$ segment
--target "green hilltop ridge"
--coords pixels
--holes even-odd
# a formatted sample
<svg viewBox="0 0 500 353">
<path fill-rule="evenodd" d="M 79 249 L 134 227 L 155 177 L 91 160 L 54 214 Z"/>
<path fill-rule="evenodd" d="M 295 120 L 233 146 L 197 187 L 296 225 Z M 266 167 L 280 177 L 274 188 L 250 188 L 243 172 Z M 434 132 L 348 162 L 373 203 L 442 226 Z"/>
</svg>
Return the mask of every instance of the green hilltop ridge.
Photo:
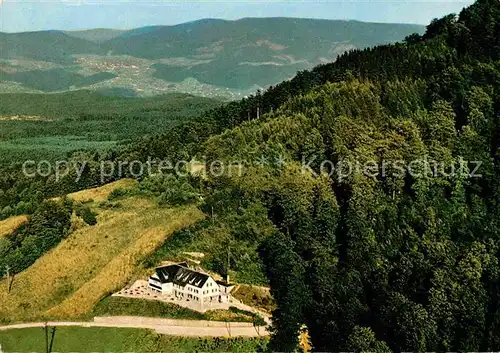
<svg viewBox="0 0 500 353">
<path fill-rule="evenodd" d="M 153 26 L 124 31 L 108 29 L 94 29 L 82 31 L 50 31 L 23 33 L 0 33 L 0 82 L 4 82 L 4 92 L 58 92 L 83 88 L 93 89 L 113 88 L 133 89 L 141 95 L 151 95 L 175 90 L 190 93 L 210 95 L 211 87 L 226 91 L 218 95 L 234 98 L 234 94 L 246 95 L 260 87 L 267 87 L 294 76 L 297 71 L 311 68 L 318 64 L 332 61 L 346 51 L 401 40 L 413 33 L 422 33 L 425 27 L 416 25 L 369 23 L 364 22 L 285 18 L 246 18 L 236 21 L 206 19 L 173 26 Z M 190 79 L 195 79 L 197 83 L 186 83 Z"/>
<path fill-rule="evenodd" d="M 7 59 L 24 58 L 61 64 L 72 64 L 76 61 L 70 56 L 77 54 L 82 54 L 86 53 L 90 54 L 103 55 L 107 52 L 99 44 L 86 40 L 69 36 L 63 32 L 53 30 L 51 31 L 30 32 L 18 33 L 4 33 L 0 32 L 0 58 Z"/>
<path fill-rule="evenodd" d="M 98 29 L 93 29 L 69 31 L 64 31 L 65 34 L 72 37 L 78 38 L 97 43 L 102 43 L 110 40 L 119 36 L 123 34 L 126 30 L 111 29 L 101 28 L 96 28 Z"/>
</svg>

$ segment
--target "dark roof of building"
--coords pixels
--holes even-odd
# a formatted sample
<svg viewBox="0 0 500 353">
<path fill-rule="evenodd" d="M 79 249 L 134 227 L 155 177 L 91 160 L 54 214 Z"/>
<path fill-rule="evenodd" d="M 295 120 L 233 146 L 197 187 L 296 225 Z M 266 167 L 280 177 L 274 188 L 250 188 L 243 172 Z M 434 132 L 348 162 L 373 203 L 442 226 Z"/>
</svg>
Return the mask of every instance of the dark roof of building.
<svg viewBox="0 0 500 353">
<path fill-rule="evenodd" d="M 208 279 L 209 275 L 195 271 L 186 267 L 182 266 L 184 264 L 177 264 L 156 268 L 156 273 L 161 283 L 173 283 L 184 287 L 185 285 L 189 284 L 198 288 L 202 288 Z"/>
<path fill-rule="evenodd" d="M 216 281 L 216 282 L 219 286 L 230 287 L 234 287 L 235 285 L 235 284 L 224 282 L 226 281 Z"/>
</svg>

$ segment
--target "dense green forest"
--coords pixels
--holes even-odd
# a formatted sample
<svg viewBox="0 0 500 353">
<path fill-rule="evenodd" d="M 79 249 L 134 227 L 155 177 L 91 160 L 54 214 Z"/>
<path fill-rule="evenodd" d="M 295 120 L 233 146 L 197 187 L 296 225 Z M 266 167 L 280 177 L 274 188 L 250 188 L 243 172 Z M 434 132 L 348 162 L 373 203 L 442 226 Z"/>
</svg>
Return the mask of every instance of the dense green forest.
<svg viewBox="0 0 500 353">
<path fill-rule="evenodd" d="M 141 137 L 165 132 L 174 125 L 185 122 L 198 116 L 207 109 L 221 105 L 220 101 L 183 94 L 171 94 L 149 98 L 117 97 L 86 91 L 77 91 L 73 92 L 47 95 L 41 94 L 0 94 L 0 165 L 6 165 L 27 160 L 50 160 L 63 159 L 72 152 L 91 150 L 104 153 L 119 144 Z"/>
<path fill-rule="evenodd" d="M 34 213 L 44 197 L 93 186 L 117 177 L 112 175 L 101 181 L 98 162 L 103 158 L 114 161 L 157 159 L 179 160 L 196 157 L 210 166 L 242 163 L 242 175 L 227 167 L 220 173 L 199 177 L 142 180 L 141 187 L 169 204 L 194 202 L 193 190 L 202 194 L 207 220 L 173 235 L 157 253 L 157 259 L 171 255 L 168 249 L 199 246 L 208 252 L 207 266 L 223 274 L 229 270 L 221 258 L 231 246 L 230 269 L 244 280 L 269 283 L 278 308 L 273 313 L 272 351 L 294 351 L 300 327 L 306 324 L 314 351 L 492 351 L 500 348 L 500 63 L 500 2 L 492 0 L 480 0 L 460 13 L 432 21 L 423 35 L 410 35 L 405 42 L 346 53 L 335 62 L 299 73 L 296 77 L 249 98 L 213 109 L 195 119 L 170 127 L 167 132 L 118 147 L 104 156 L 88 153 L 73 155 L 74 160 L 88 160 L 84 177 L 74 184 L 74 173 L 56 183 L 53 177 L 29 179 L 12 172 L 1 174 L 1 206 L 14 214 L 20 202 L 30 203 Z M 345 165 L 370 167 L 347 172 Z M 185 194 L 181 199 L 172 196 L 172 189 Z"/>
<path fill-rule="evenodd" d="M 147 98 L 127 99 L 83 90 L 72 92 L 46 95 L 40 94 L 0 94 L 0 117 L 17 115 L 24 116 L 36 116 L 51 120 L 76 120 L 81 121 L 98 120 L 143 119 L 166 119 L 175 120 L 181 118 L 198 116 L 203 111 L 219 105 L 216 100 L 198 97 L 186 94 L 175 93 Z"/>
<path fill-rule="evenodd" d="M 8 73 L 0 71 L 0 81 L 22 82 L 25 86 L 45 92 L 51 92 L 67 90 L 71 88 L 78 88 L 88 86 L 117 77 L 117 75 L 109 72 L 102 72 L 87 76 L 57 68 L 58 69 L 45 70 L 38 70 L 22 72 Z"/>
</svg>

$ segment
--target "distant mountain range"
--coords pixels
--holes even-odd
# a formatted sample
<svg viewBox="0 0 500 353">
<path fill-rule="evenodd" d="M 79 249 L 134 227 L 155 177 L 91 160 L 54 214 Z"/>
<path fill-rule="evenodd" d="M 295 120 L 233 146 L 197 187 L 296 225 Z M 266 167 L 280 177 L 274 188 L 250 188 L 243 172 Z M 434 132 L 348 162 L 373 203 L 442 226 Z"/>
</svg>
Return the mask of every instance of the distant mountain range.
<svg viewBox="0 0 500 353">
<path fill-rule="evenodd" d="M 50 31 L 19 33 L 0 33 L 0 90 L 12 92 L 52 92 L 86 88 L 92 90 L 103 90 L 141 95 L 151 95 L 174 91 L 180 91 L 202 95 L 233 96 L 271 85 L 291 77 L 299 70 L 308 69 L 318 64 L 334 61 L 338 55 L 349 50 L 398 41 L 413 33 L 422 33 L 425 28 L 418 25 L 369 23 L 354 21 L 322 20 L 287 18 L 246 18 L 236 21 L 206 19 L 173 26 L 150 26 L 126 31 L 107 29 L 94 29 L 83 31 Z"/>
</svg>

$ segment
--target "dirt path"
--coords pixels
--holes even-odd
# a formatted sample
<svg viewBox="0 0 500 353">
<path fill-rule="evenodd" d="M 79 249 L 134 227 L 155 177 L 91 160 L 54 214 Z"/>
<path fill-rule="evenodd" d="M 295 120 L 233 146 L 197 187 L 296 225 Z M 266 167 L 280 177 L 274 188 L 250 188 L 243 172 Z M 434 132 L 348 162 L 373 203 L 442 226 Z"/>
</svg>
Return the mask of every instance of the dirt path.
<svg viewBox="0 0 500 353">
<path fill-rule="evenodd" d="M 93 322 L 49 322 L 27 323 L 4 326 L 0 326 L 0 331 L 6 330 L 49 326 L 54 327 L 102 327 L 125 328 L 150 329 L 155 331 L 160 334 L 201 337 L 234 337 L 238 336 L 251 337 L 267 336 L 269 334 L 265 327 L 255 327 L 250 323 L 185 320 L 160 319 L 156 318 L 117 316 L 119 317 L 96 317 Z"/>
</svg>

